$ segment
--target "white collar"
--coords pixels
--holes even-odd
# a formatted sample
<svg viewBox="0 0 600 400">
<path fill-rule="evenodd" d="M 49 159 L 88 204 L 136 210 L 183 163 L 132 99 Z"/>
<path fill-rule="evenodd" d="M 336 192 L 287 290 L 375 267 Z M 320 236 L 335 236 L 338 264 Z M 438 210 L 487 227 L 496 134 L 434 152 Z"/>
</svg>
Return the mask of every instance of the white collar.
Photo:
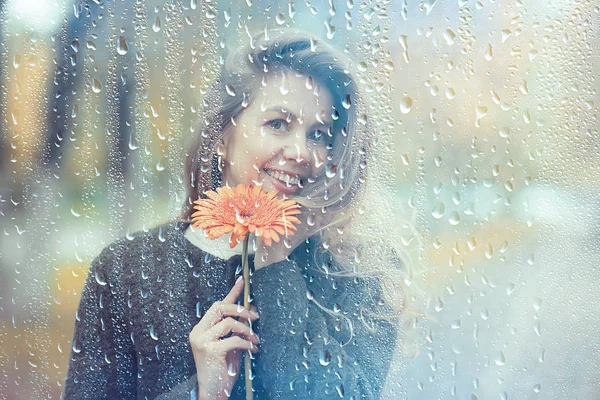
<svg viewBox="0 0 600 400">
<path fill-rule="evenodd" d="M 201 228 L 193 228 L 191 223 L 185 231 L 185 238 L 191 243 L 202 250 L 216 257 L 227 260 L 233 256 L 242 254 L 243 244 L 239 242 L 234 248 L 230 248 L 229 243 L 229 235 L 225 235 L 213 240 L 205 236 Z M 248 253 L 253 255 L 254 251 L 250 245 Z"/>
</svg>

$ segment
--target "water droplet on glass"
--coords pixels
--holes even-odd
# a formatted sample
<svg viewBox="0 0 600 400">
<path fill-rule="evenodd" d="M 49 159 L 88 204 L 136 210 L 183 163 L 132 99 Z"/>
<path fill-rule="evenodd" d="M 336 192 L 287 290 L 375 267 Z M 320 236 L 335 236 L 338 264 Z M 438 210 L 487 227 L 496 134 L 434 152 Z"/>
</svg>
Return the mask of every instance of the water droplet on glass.
<svg viewBox="0 0 600 400">
<path fill-rule="evenodd" d="M 283 25 L 285 22 L 285 17 L 282 13 L 278 13 L 275 19 L 275 20 L 278 25 Z"/>
<path fill-rule="evenodd" d="M 441 219 L 444 215 L 445 210 L 445 206 L 444 203 L 440 202 L 438 202 L 434 207 L 432 211 L 432 216 L 436 219 Z"/>
<path fill-rule="evenodd" d="M 335 26 L 332 23 L 330 18 L 328 21 L 324 21 L 324 24 L 326 28 L 327 32 L 326 37 L 327 35 L 327 39 L 331 40 L 334 37 L 336 30 Z"/>
<path fill-rule="evenodd" d="M 486 114 L 487 116 L 488 108 L 484 106 L 477 106 L 476 109 L 476 118 L 475 125 L 476 127 L 480 127 L 480 121 Z"/>
<path fill-rule="evenodd" d="M 92 87 L 92 91 L 95 93 L 100 93 L 102 90 L 102 85 L 97 79 L 93 79 Z"/>
<path fill-rule="evenodd" d="M 407 97 L 403 97 L 400 101 L 400 110 L 402 114 L 407 114 L 411 111 L 413 104 L 412 98 L 405 96 Z"/>
<path fill-rule="evenodd" d="M 152 26 L 152 30 L 155 32 L 159 32 L 161 29 L 161 21 L 159 17 L 157 16 Z"/>
<path fill-rule="evenodd" d="M 126 55 L 128 51 L 128 48 L 125 37 L 123 36 L 119 36 L 117 44 L 117 53 L 120 55 Z"/>
<path fill-rule="evenodd" d="M 446 29 L 443 34 L 443 37 L 448 45 L 453 45 L 455 42 L 456 34 L 450 29 Z"/>
<path fill-rule="evenodd" d="M 493 56 L 493 48 L 491 44 L 488 44 L 485 51 L 485 59 L 490 62 Z"/>
<path fill-rule="evenodd" d="M 231 84 L 227 83 L 225 87 L 227 94 L 233 97 L 234 96 L 236 96 L 236 92 L 234 88 Z"/>
<path fill-rule="evenodd" d="M 158 339 L 158 337 L 155 331 L 154 325 L 152 325 L 150 329 L 150 335 L 153 340 L 157 341 Z"/>
<path fill-rule="evenodd" d="M 457 225 L 460 221 L 460 216 L 458 212 L 456 211 L 452 211 L 449 216 L 449 218 L 448 220 L 451 225 Z"/>
<path fill-rule="evenodd" d="M 436 297 L 436 299 L 434 309 L 436 312 L 440 312 L 443 309 L 444 305 L 444 304 L 440 297 Z"/>
<path fill-rule="evenodd" d="M 319 361 L 321 365 L 326 366 L 330 364 L 331 360 L 331 354 L 326 349 L 325 351 L 321 350 L 319 352 Z"/>
<path fill-rule="evenodd" d="M 503 352 L 500 352 L 500 353 L 499 357 L 495 360 L 495 364 L 499 366 L 503 366 L 505 363 L 505 356 Z"/>
<path fill-rule="evenodd" d="M 342 101 L 342 105 L 345 109 L 349 109 L 351 107 L 352 103 L 351 98 L 349 94 L 348 93 Z"/>
</svg>

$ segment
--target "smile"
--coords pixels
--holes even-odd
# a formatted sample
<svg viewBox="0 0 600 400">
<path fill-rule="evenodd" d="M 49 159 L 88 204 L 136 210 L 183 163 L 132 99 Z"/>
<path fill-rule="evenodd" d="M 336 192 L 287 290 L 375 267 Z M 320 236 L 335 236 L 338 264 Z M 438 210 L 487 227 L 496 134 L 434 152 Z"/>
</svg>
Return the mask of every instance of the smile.
<svg viewBox="0 0 600 400">
<path fill-rule="evenodd" d="M 285 172 L 281 171 L 267 169 L 263 169 L 268 175 L 285 183 L 288 185 L 300 185 L 301 187 L 302 179 L 297 175 L 291 175 Z"/>
</svg>

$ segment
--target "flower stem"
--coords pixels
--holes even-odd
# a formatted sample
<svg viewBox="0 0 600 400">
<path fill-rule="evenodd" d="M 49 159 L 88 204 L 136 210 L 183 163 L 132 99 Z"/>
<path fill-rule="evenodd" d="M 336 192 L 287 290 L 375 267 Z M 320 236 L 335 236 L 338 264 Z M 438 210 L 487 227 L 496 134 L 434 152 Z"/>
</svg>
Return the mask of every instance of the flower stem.
<svg viewBox="0 0 600 400">
<path fill-rule="evenodd" d="M 250 310 L 250 284 L 249 277 L 248 254 L 248 245 L 250 233 L 245 236 L 243 243 L 242 260 L 243 275 L 244 283 L 244 308 Z M 253 400 L 253 395 L 251 375 L 251 361 L 250 352 L 245 352 L 244 362 L 245 374 L 246 400 Z"/>
</svg>

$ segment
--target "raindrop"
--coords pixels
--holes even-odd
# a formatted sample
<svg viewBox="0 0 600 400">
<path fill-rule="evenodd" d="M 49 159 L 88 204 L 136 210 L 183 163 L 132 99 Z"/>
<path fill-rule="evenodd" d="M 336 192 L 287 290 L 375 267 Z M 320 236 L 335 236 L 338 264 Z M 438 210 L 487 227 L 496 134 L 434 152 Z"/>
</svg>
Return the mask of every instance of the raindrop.
<svg viewBox="0 0 600 400">
<path fill-rule="evenodd" d="M 436 301 L 435 304 L 434 309 L 436 312 L 440 312 L 443 309 L 444 305 L 444 304 L 440 297 L 436 297 Z"/>
<path fill-rule="evenodd" d="M 351 107 L 352 103 L 351 98 L 349 94 L 348 93 L 342 101 L 342 105 L 345 109 L 349 109 Z"/>
<path fill-rule="evenodd" d="M 98 284 L 102 286 L 108 285 L 107 284 L 107 283 L 99 274 L 98 276 L 98 271 L 95 271 L 95 279 Z"/>
<path fill-rule="evenodd" d="M 519 86 L 520 91 L 524 94 L 528 94 L 529 92 L 528 88 L 528 84 L 526 80 L 524 80 Z"/>
<path fill-rule="evenodd" d="M 514 291 L 516 287 L 516 285 L 515 284 L 511 282 L 508 286 L 506 291 L 507 295 L 511 295 Z"/>
<path fill-rule="evenodd" d="M 216 13 L 213 10 L 209 9 L 208 9 L 205 14 L 206 18 L 209 19 L 213 19 L 217 17 Z"/>
<path fill-rule="evenodd" d="M 445 40 L 448 45 L 453 45 L 455 42 L 456 34 L 450 29 L 446 29 L 446 31 L 444 31 L 443 36 Z"/>
<path fill-rule="evenodd" d="M 485 59 L 490 62 L 493 56 L 493 48 L 491 44 L 488 44 L 485 50 Z"/>
<path fill-rule="evenodd" d="M 326 167 L 326 174 L 327 178 L 331 178 L 335 177 L 337 168 L 334 164 L 328 164 Z"/>
<path fill-rule="evenodd" d="M 533 265 L 534 263 L 534 254 L 532 253 L 533 254 L 529 254 L 529 256 L 527 258 L 527 262 L 529 265 Z"/>
<path fill-rule="evenodd" d="M 493 255 L 494 252 L 493 247 L 491 243 L 488 243 L 487 248 L 486 246 L 485 256 L 487 259 L 491 259 Z"/>
<path fill-rule="evenodd" d="M 438 202 L 434 207 L 432 211 L 432 216 L 436 219 L 441 219 L 444 215 L 445 210 L 445 206 L 444 203 L 440 202 Z"/>
<path fill-rule="evenodd" d="M 402 114 L 407 114 L 411 111 L 413 104 L 412 98 L 405 96 L 400 101 L 400 110 Z"/>
<path fill-rule="evenodd" d="M 81 351 L 82 350 L 80 345 L 78 344 L 76 339 L 75 339 L 72 346 L 72 349 L 74 353 L 80 353 Z"/>
<path fill-rule="evenodd" d="M 470 251 L 474 251 L 477 245 L 476 239 L 474 237 L 470 237 L 467 241 L 467 244 Z"/>
<path fill-rule="evenodd" d="M 425 0 L 423 3 L 424 6 L 426 11 L 426 15 L 429 15 L 435 5 L 436 5 L 437 1 L 438 0 Z"/>
<path fill-rule="evenodd" d="M 452 88 L 447 88 L 445 93 L 447 98 L 447 99 L 451 100 L 455 98 L 456 94 L 454 89 Z"/>
<path fill-rule="evenodd" d="M 489 311 L 486 309 L 485 309 L 481 311 L 480 315 L 483 320 L 487 320 L 489 317 Z"/>
<path fill-rule="evenodd" d="M 408 45 L 407 40 L 407 35 L 401 35 L 399 38 L 399 42 L 401 45 L 403 49 L 403 57 L 406 63 L 409 63 Z"/>
<path fill-rule="evenodd" d="M 92 87 L 92 91 L 95 93 L 100 93 L 102 90 L 102 85 L 97 79 L 93 79 Z"/>
<path fill-rule="evenodd" d="M 285 22 L 285 17 L 282 13 L 278 13 L 275 19 L 275 20 L 278 25 L 283 25 Z"/>
<path fill-rule="evenodd" d="M 480 121 L 483 117 L 487 115 L 488 109 L 487 107 L 483 106 L 477 106 L 476 109 L 476 118 L 475 125 L 476 127 L 480 127 Z"/>
<path fill-rule="evenodd" d="M 394 69 L 394 65 L 392 61 L 388 61 L 383 65 L 385 69 L 389 71 L 393 71 Z"/>
<path fill-rule="evenodd" d="M 532 50 L 528 52 L 528 57 L 530 61 L 532 61 L 537 57 L 538 53 L 538 51 L 536 50 Z"/>
<path fill-rule="evenodd" d="M 540 363 L 544 362 L 545 354 L 545 350 L 544 348 L 540 348 L 538 352 L 538 360 Z"/>
<path fill-rule="evenodd" d="M 279 88 L 281 94 L 285 96 L 286 95 L 289 93 L 289 85 L 287 79 L 286 74 L 282 74 L 282 78 L 280 87 Z"/>
<path fill-rule="evenodd" d="M 505 363 L 505 356 L 503 352 L 500 352 L 499 358 L 495 360 L 496 365 L 501 366 L 503 366 Z"/>
<path fill-rule="evenodd" d="M 326 28 L 327 32 L 327 39 L 331 40 L 334 37 L 336 30 L 335 26 L 332 25 L 331 20 L 330 18 L 328 21 L 324 21 L 324 24 Z"/>
<path fill-rule="evenodd" d="M 319 361 L 322 366 L 326 366 L 330 364 L 331 360 L 331 355 L 328 350 L 320 350 L 319 353 Z"/>
<path fill-rule="evenodd" d="M 451 225 L 457 225 L 460 221 L 460 216 L 458 212 L 456 211 L 452 211 L 450 214 L 449 218 L 448 220 Z"/>
<path fill-rule="evenodd" d="M 155 331 L 154 325 L 152 325 L 150 329 L 150 335 L 153 340 L 158 341 L 158 337 Z"/>
<path fill-rule="evenodd" d="M 120 55 L 126 55 L 128 52 L 128 48 L 125 37 L 123 36 L 119 36 L 117 44 L 117 53 Z"/>
<path fill-rule="evenodd" d="M 155 21 L 152 26 L 152 30 L 155 32 L 159 32 L 161 29 L 161 21 L 159 17 L 157 16 L 155 20 Z"/>
<path fill-rule="evenodd" d="M 454 320 L 451 324 L 451 329 L 456 330 L 454 329 L 459 329 L 461 326 L 461 321 L 460 319 L 458 320 Z"/>
<path fill-rule="evenodd" d="M 227 94 L 233 97 L 236 96 L 236 92 L 234 88 L 231 84 L 227 83 L 225 87 Z"/>
<path fill-rule="evenodd" d="M 236 376 L 238 372 L 234 366 L 233 362 L 228 362 L 228 366 L 227 371 L 229 376 L 233 377 Z"/>
</svg>

